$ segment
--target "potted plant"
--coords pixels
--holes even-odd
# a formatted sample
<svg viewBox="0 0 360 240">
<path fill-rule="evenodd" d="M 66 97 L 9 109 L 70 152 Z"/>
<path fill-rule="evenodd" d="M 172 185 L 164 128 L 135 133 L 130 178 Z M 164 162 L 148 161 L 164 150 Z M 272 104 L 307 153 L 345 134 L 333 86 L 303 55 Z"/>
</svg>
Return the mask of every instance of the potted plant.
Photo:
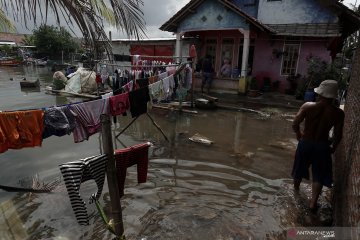
<svg viewBox="0 0 360 240">
<path fill-rule="evenodd" d="M 257 80 L 254 76 L 253 78 L 251 78 L 249 87 L 248 94 L 246 94 L 250 97 L 257 97 L 259 94 L 259 92 Z"/>
</svg>

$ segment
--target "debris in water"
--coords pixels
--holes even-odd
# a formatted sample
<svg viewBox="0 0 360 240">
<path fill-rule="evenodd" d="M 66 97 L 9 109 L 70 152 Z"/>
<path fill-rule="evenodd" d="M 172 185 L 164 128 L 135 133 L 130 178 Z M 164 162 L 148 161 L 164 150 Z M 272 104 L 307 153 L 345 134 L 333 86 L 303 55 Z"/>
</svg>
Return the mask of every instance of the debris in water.
<svg viewBox="0 0 360 240">
<path fill-rule="evenodd" d="M 252 152 L 246 152 L 248 153 L 244 154 L 245 157 L 250 158 L 254 156 L 256 154 Z"/>
<path fill-rule="evenodd" d="M 196 133 L 196 134 L 189 138 L 190 141 L 191 139 L 191 141 L 204 144 L 209 145 L 213 144 L 214 142 L 203 136 L 198 133 Z"/>
</svg>

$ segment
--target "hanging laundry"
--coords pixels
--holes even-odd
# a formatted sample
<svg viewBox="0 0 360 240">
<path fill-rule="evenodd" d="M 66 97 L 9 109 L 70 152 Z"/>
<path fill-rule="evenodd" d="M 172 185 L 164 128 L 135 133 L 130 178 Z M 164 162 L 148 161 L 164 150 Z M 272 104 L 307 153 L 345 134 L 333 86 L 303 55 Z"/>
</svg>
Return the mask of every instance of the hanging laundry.
<svg viewBox="0 0 360 240">
<path fill-rule="evenodd" d="M 122 93 L 124 94 L 114 96 L 110 98 L 110 112 L 112 116 L 115 116 L 123 114 L 130 108 L 129 93 Z"/>
<path fill-rule="evenodd" d="M 176 91 L 176 96 L 177 94 L 178 101 L 183 102 L 181 101 L 185 101 L 188 93 L 188 90 L 185 88 L 178 88 Z"/>
<path fill-rule="evenodd" d="M 129 82 L 123 86 L 123 88 L 125 91 L 126 92 L 131 92 L 133 89 L 133 81 L 131 81 Z"/>
<path fill-rule="evenodd" d="M 164 78 L 168 77 L 168 73 L 166 72 L 162 72 L 164 73 L 160 73 L 158 76 L 159 80 L 163 80 Z"/>
<path fill-rule="evenodd" d="M 162 81 L 156 81 L 158 82 L 149 85 L 149 90 L 151 101 L 157 100 L 158 101 L 163 100 L 165 97 L 164 91 L 163 90 Z"/>
<path fill-rule="evenodd" d="M 74 114 L 67 106 L 62 106 L 64 107 L 53 107 L 49 108 L 44 111 L 44 130 L 42 135 L 43 139 L 47 138 L 54 135 L 60 137 L 66 135 L 68 135 L 72 133 L 76 126 L 76 120 Z"/>
<path fill-rule="evenodd" d="M 0 153 L 7 151 L 9 149 L 18 149 L 26 147 L 30 147 L 41 146 L 42 142 L 42 135 L 44 126 L 43 121 L 43 114 L 44 114 L 42 110 L 31 110 L 29 111 L 5 112 L 0 112 Z"/>
<path fill-rule="evenodd" d="M 101 195 L 105 179 L 105 174 L 107 162 L 108 159 L 106 155 L 99 155 L 75 161 L 66 163 L 60 165 L 60 170 L 64 179 L 65 185 L 67 189 L 70 200 L 71 205 L 75 214 L 77 220 L 80 225 L 89 225 L 89 220 L 87 212 L 86 204 L 81 197 L 79 192 L 81 183 L 85 182 L 89 180 L 95 180 L 98 189 L 96 193 L 91 195 L 89 203 L 93 202 L 92 196 L 98 199 Z"/>
<path fill-rule="evenodd" d="M 112 97 L 114 95 L 113 92 L 109 92 L 109 93 L 104 94 L 100 97 L 102 97 L 102 99 L 106 99 Z"/>
<path fill-rule="evenodd" d="M 166 70 L 168 74 L 168 75 L 172 75 L 176 73 L 176 67 L 174 66 L 168 66 L 167 68 L 166 66 Z"/>
<path fill-rule="evenodd" d="M 138 144 L 131 147 L 115 151 L 115 158 L 117 174 L 119 191 L 120 197 L 124 196 L 124 185 L 126 177 L 126 172 L 128 168 L 136 164 L 137 164 L 137 174 L 138 183 L 145 183 L 147 179 L 148 163 L 148 151 L 150 144 L 148 143 L 144 143 L 142 144 Z"/>
<path fill-rule="evenodd" d="M 137 79 L 136 82 L 138 86 L 138 88 L 148 87 L 147 86 L 149 85 L 149 79 L 147 78 L 139 78 L 141 79 Z"/>
<path fill-rule="evenodd" d="M 92 101 L 71 105 L 70 108 L 76 115 L 76 123 L 77 121 L 76 127 L 73 132 L 74 139 L 75 143 L 81 142 L 87 139 L 92 135 L 100 131 L 101 127 L 101 123 L 100 116 L 103 114 L 109 114 L 109 99 L 102 99 L 98 100 Z"/>
<path fill-rule="evenodd" d="M 189 90 L 191 88 L 192 84 L 192 75 L 193 71 L 189 64 L 188 64 L 185 69 L 184 85 L 183 87 L 184 87 Z"/>
<path fill-rule="evenodd" d="M 149 88 L 147 87 L 143 88 L 141 88 L 137 90 L 129 92 L 130 110 L 131 114 L 133 118 L 137 117 L 147 112 L 147 103 L 148 103 L 150 99 L 149 92 Z"/>
<path fill-rule="evenodd" d="M 153 76 L 149 77 L 149 84 L 152 84 L 158 81 L 159 77 L 160 76 L 155 75 L 157 76 Z"/>
<path fill-rule="evenodd" d="M 163 84 L 163 90 L 165 95 L 165 99 L 166 98 L 170 97 L 173 93 L 173 89 L 175 85 L 174 78 L 174 77 L 175 76 L 171 75 L 162 80 Z"/>
</svg>

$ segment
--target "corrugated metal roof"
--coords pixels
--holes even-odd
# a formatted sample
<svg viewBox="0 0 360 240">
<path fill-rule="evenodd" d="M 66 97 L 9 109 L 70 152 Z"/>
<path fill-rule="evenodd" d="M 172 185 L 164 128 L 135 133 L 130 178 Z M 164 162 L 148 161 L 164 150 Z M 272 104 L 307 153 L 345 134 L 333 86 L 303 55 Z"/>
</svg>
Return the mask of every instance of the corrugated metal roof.
<svg viewBox="0 0 360 240">
<path fill-rule="evenodd" d="M 154 41 L 173 41 L 177 39 L 175 38 L 147 38 L 143 39 L 112 39 L 113 42 L 119 41 L 126 42 L 135 42 L 140 41 L 138 42 Z"/>
<path fill-rule="evenodd" d="M 314 23 L 312 24 L 267 24 L 267 26 L 274 30 L 274 31 L 276 35 L 295 36 L 299 36 L 320 37 L 327 37 L 340 36 L 341 34 L 341 28 L 339 24 L 337 23 Z"/>
<path fill-rule="evenodd" d="M 0 45 L 16 45 L 16 43 L 15 42 L 1 41 L 0 40 Z"/>
</svg>

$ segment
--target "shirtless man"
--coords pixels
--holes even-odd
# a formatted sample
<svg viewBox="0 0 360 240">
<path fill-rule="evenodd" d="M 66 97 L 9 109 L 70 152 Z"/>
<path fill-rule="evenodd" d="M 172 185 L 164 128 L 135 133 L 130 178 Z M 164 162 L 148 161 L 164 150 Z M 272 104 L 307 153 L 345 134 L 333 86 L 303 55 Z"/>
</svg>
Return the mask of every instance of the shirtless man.
<svg viewBox="0 0 360 240">
<path fill-rule="evenodd" d="M 332 80 L 326 80 L 321 83 L 319 87 L 314 89 L 318 96 L 318 102 L 308 102 L 302 105 L 293 122 L 292 127 L 299 142 L 297 148 L 292 172 L 292 176 L 294 180 L 294 189 L 298 192 L 302 178 L 309 179 L 309 168 L 312 164 L 312 198 L 309 205 L 311 212 L 316 212 L 317 208 L 317 202 L 323 186 L 332 187 L 332 161 L 331 154 L 334 153 L 342 137 L 342 131 L 344 120 L 344 113 L 340 108 L 336 107 L 332 104 L 333 100 L 337 97 L 338 86 L 336 81 Z M 329 139 L 329 131 L 334 127 L 332 140 Z M 304 130 L 302 132 L 299 125 L 305 120 Z"/>
</svg>

